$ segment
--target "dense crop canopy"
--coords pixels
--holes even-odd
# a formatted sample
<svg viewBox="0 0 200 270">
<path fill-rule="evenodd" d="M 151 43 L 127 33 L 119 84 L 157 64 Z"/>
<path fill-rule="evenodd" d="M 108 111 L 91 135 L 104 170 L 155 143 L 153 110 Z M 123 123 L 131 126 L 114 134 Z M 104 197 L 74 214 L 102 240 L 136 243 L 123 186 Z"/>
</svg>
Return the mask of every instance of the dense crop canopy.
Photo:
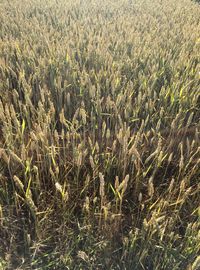
<svg viewBox="0 0 200 270">
<path fill-rule="evenodd" d="M 7 269 L 62 269 L 147 269 L 158 270 L 199 269 L 200 229 L 200 82 L 200 5 L 190 0 L 66 0 L 32 0 L 16 1 L 0 0 L 0 269 Z"/>
</svg>

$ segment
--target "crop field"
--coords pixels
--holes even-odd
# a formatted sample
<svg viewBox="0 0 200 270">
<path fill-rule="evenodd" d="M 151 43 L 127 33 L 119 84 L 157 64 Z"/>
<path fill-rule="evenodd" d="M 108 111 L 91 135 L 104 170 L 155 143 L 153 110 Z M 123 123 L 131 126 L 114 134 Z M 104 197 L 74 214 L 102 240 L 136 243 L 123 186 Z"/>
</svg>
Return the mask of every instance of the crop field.
<svg viewBox="0 0 200 270">
<path fill-rule="evenodd" d="M 54 270 L 118 270 L 200 270 L 200 5 L 195 1 L 183 0 L 0 0 L 0 270 Z"/>
</svg>

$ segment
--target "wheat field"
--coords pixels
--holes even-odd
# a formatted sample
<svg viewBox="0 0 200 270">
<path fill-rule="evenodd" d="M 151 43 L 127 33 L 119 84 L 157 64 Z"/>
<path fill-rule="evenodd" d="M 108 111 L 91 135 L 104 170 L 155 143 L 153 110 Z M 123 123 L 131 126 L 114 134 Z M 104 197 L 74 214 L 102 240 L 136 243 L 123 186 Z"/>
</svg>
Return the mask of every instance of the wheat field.
<svg viewBox="0 0 200 270">
<path fill-rule="evenodd" d="M 184 0 L 52 0 L 0 0 L 0 270 L 15 269 L 60 270 L 65 269 L 90 270 L 200 270 L 200 86 L 200 5 L 194 1 Z"/>
</svg>

